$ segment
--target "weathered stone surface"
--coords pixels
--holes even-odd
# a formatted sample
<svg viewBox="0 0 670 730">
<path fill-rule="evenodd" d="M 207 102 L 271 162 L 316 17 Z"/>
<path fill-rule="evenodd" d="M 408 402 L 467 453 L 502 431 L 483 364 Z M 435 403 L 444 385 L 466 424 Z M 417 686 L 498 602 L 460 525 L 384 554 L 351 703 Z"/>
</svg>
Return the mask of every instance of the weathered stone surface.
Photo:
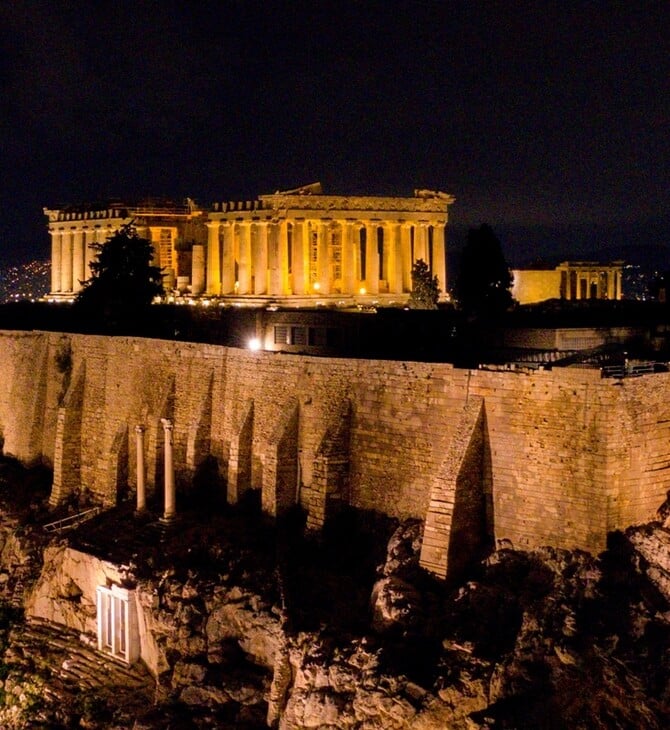
<svg viewBox="0 0 670 730">
<path fill-rule="evenodd" d="M 318 637 L 303 634 L 291 642 L 290 658 L 294 679 L 286 704 L 279 721 L 279 729 L 284 730 L 297 730 L 301 728 L 352 728 L 356 727 L 377 728 L 406 728 L 417 712 L 410 702 L 402 697 L 401 689 L 406 683 L 379 673 L 378 654 L 367 650 L 363 642 L 355 642 L 352 647 L 329 653 Z"/>
<path fill-rule="evenodd" d="M 372 592 L 372 626 L 375 631 L 382 634 L 392 631 L 399 632 L 408 632 L 422 620 L 422 602 L 420 594 L 411 584 L 392 575 L 377 581 Z"/>
<path fill-rule="evenodd" d="M 381 572 L 385 576 L 394 575 L 400 577 L 406 576 L 411 577 L 417 573 L 423 532 L 423 524 L 421 520 L 411 519 L 403 522 L 395 531 L 389 541 L 387 548 L 387 558 Z"/>
<path fill-rule="evenodd" d="M 206 402 L 223 403 L 226 407 L 212 409 L 208 452 L 220 461 L 220 474 L 227 474 L 235 432 L 235 415 L 246 402 L 254 401 L 253 430 L 249 438 L 249 484 L 265 485 L 268 499 L 276 485 L 263 465 L 275 452 L 273 437 L 282 422 L 282 403 L 297 402 L 301 419 L 297 445 L 301 478 L 309 495 L 317 451 L 332 414 L 346 396 L 352 407 L 347 498 L 355 507 L 382 511 L 396 517 L 425 517 L 432 488 L 457 427 L 457 416 L 467 399 L 484 399 L 492 481 L 492 515 L 497 540 L 508 539 L 520 550 L 548 544 L 569 549 L 603 550 L 608 532 L 651 519 L 670 488 L 670 470 L 664 468 L 670 457 L 670 374 L 658 373 L 614 384 L 596 371 L 563 368 L 546 371 L 459 370 L 444 364 L 283 357 L 206 345 L 77 335 L 68 336 L 73 372 L 85 372 L 81 402 L 73 397 L 68 401 L 73 428 L 58 430 L 58 409 L 63 377 L 56 364 L 62 336 L 57 333 L 5 333 L 0 334 L 0 415 L 6 451 L 26 461 L 42 459 L 52 464 L 58 455 L 62 484 L 86 485 L 96 499 L 110 505 L 116 501 L 122 465 L 127 467 L 130 490 L 136 485 L 134 439 L 129 439 L 125 463 L 118 436 L 139 423 L 147 423 L 147 486 L 155 486 L 160 454 L 159 420 L 169 406 L 175 426 L 174 444 L 177 473 L 191 473 L 192 424 L 202 420 Z M 289 473 L 288 455 L 274 470 L 275 474 Z M 276 398 L 276 383 L 282 383 L 282 402 Z"/>
<path fill-rule="evenodd" d="M 100 585 L 107 585 L 107 581 L 121 584 L 122 576 L 119 567 L 65 546 L 50 546 L 44 550 L 44 564 L 39 579 L 27 599 L 25 606 L 27 614 L 67 626 L 84 633 L 95 634 L 97 629 L 96 624 L 96 588 Z"/>
</svg>

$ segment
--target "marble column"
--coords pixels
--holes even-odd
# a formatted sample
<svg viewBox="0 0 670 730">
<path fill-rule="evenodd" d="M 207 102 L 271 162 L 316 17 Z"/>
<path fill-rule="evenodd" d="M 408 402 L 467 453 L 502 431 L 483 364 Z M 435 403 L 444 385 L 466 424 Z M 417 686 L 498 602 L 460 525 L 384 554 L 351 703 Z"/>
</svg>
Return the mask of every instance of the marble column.
<svg viewBox="0 0 670 730">
<path fill-rule="evenodd" d="M 317 293 L 325 295 L 330 294 L 331 286 L 329 247 L 329 237 L 330 235 L 329 224 L 322 222 L 318 227 L 317 264 L 317 279 L 319 286 Z"/>
<path fill-rule="evenodd" d="M 356 294 L 356 270 L 354 246 L 353 228 L 352 221 L 346 220 L 341 222 L 341 258 L 342 280 L 342 294 Z"/>
<path fill-rule="evenodd" d="M 90 279 L 92 275 L 91 264 L 92 263 L 97 260 L 97 251 L 90 245 L 95 242 L 95 230 L 90 228 L 84 231 L 85 273 L 85 280 Z"/>
<path fill-rule="evenodd" d="M 164 431 L 164 512 L 162 520 L 168 522 L 173 520 L 176 514 L 176 499 L 175 478 L 173 456 L 173 425 L 171 421 L 163 418 L 161 421 Z"/>
<path fill-rule="evenodd" d="M 305 294 L 306 277 L 305 272 L 305 238 L 307 225 L 305 221 L 296 221 L 293 226 L 293 239 L 292 244 L 293 248 L 292 255 L 292 276 L 293 280 L 292 285 L 293 294 L 301 295 Z"/>
<path fill-rule="evenodd" d="M 377 294 L 379 291 L 379 259 L 377 233 L 377 224 L 366 223 L 366 277 L 365 275 L 367 294 Z"/>
<path fill-rule="evenodd" d="M 206 293 L 210 296 L 219 296 L 221 293 L 221 273 L 220 250 L 220 223 L 216 221 L 207 223 L 207 254 Z"/>
<path fill-rule="evenodd" d="M 403 292 L 410 292 L 412 288 L 411 273 L 413 263 L 411 247 L 411 225 L 404 222 L 401 226 L 401 238 L 402 282 Z"/>
<path fill-rule="evenodd" d="M 73 248 L 72 233 L 69 231 L 64 231 L 61 240 L 61 285 L 60 290 L 64 293 L 72 293 L 72 279 L 73 269 L 72 265 L 73 259 Z"/>
<path fill-rule="evenodd" d="M 385 290 L 383 291 L 390 292 L 390 281 L 389 283 L 390 273 L 391 245 L 390 232 L 389 226 L 385 224 L 381 226 L 382 236 L 382 248 L 380 256 L 381 256 L 380 277 L 384 282 Z"/>
<path fill-rule="evenodd" d="M 268 293 L 272 296 L 280 296 L 282 283 L 282 265 L 280 253 L 280 227 L 278 223 L 273 222 L 268 225 L 268 270 L 269 286 Z"/>
<path fill-rule="evenodd" d="M 438 283 L 443 295 L 447 293 L 446 245 L 445 244 L 445 223 L 437 223 L 433 225 L 433 259 L 432 274 L 438 276 Z"/>
<path fill-rule="evenodd" d="M 289 249 L 288 222 L 285 220 L 278 223 L 279 259 L 281 279 L 280 280 L 280 294 L 284 295 L 289 294 L 291 290 L 290 271 L 289 262 L 291 253 Z"/>
<path fill-rule="evenodd" d="M 202 243 L 193 244 L 192 251 L 191 284 L 191 292 L 193 296 L 200 296 L 205 290 L 205 256 L 204 247 Z"/>
<path fill-rule="evenodd" d="M 81 282 L 85 279 L 84 270 L 85 265 L 84 248 L 84 234 L 83 230 L 77 230 L 72 233 L 73 239 L 73 279 L 72 286 L 73 292 L 77 293 L 81 290 L 82 286 Z"/>
<path fill-rule="evenodd" d="M 223 295 L 235 293 L 235 254 L 234 231 L 234 224 L 225 221 L 222 226 L 222 245 L 220 290 Z"/>
<path fill-rule="evenodd" d="M 388 226 L 389 242 L 389 270 L 387 275 L 389 287 L 389 292 L 393 294 L 401 294 L 403 291 L 403 264 L 401 234 L 401 225 L 397 223 L 393 223 Z"/>
<path fill-rule="evenodd" d="M 250 294 L 251 260 L 251 227 L 249 222 L 242 222 L 237 224 L 237 229 L 239 238 L 238 273 L 238 284 L 237 294 Z"/>
<path fill-rule="evenodd" d="M 261 222 L 254 225 L 255 235 L 253 241 L 252 255 L 254 275 L 254 295 L 263 295 L 267 293 L 268 268 L 268 226 L 267 222 Z"/>
<path fill-rule="evenodd" d="M 135 428 L 136 438 L 136 456 L 137 478 L 136 501 L 136 509 L 137 513 L 141 513 L 145 511 L 146 507 L 146 473 L 144 457 L 144 426 L 138 424 Z"/>
<path fill-rule="evenodd" d="M 365 282 L 362 257 L 362 232 L 364 228 L 360 222 L 354 222 L 352 230 L 352 246 L 354 266 L 355 288 L 354 293 L 358 294 L 361 287 L 365 287 Z"/>
<path fill-rule="evenodd" d="M 421 259 L 427 264 L 430 265 L 428 258 L 427 226 L 423 223 L 419 223 L 415 228 L 414 261 Z"/>
<path fill-rule="evenodd" d="M 51 240 L 51 292 L 54 293 L 60 292 L 61 288 L 61 253 L 62 249 L 61 238 L 61 232 L 54 230 L 50 230 Z"/>
</svg>

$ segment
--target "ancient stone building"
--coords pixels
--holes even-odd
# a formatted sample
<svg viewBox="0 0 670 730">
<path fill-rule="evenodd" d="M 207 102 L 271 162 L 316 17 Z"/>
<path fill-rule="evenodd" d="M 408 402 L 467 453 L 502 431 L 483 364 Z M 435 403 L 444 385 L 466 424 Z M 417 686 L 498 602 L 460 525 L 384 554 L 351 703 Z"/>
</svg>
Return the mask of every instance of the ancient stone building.
<svg viewBox="0 0 670 730">
<path fill-rule="evenodd" d="M 207 272 L 206 292 L 210 295 L 261 295 L 315 298 L 367 295 L 384 298 L 400 298 L 411 290 L 411 268 L 414 261 L 422 258 L 437 276 L 442 290 L 446 288 L 445 230 L 448 205 L 454 201 L 449 195 L 427 191 L 416 191 L 414 198 L 342 196 L 323 195 L 319 184 L 291 191 L 262 196 L 251 202 L 227 202 L 215 204 L 208 221 Z"/>
<path fill-rule="evenodd" d="M 443 293 L 447 287 L 445 232 L 451 195 L 418 189 L 411 198 L 322 195 L 320 183 L 289 191 L 259 196 L 257 200 L 215 203 L 209 211 L 197 208 L 190 200 L 186 206 L 148 204 L 132 207 L 116 205 L 89 210 L 85 207 L 46 209 L 52 241 L 52 297 L 71 298 L 81 287 L 80 282 L 90 276 L 88 265 L 95 254 L 88 244 L 100 243 L 123 224 L 134 221 L 140 235 L 150 238 L 156 250 L 156 263 L 166 271 L 166 287 L 196 296 L 218 297 L 260 304 L 269 300 L 294 304 L 332 303 L 349 305 L 353 300 L 404 301 L 411 289 L 411 267 L 416 260 L 423 259 L 438 278 Z"/>
<path fill-rule="evenodd" d="M 133 222 L 139 235 L 152 241 L 155 253 L 154 264 L 164 269 L 165 285 L 168 290 L 177 289 L 184 291 L 191 286 L 191 271 L 193 267 L 193 256 L 201 255 L 206 234 L 202 221 L 204 213 L 188 198 L 184 204 L 149 200 L 134 206 L 128 206 L 118 203 L 72 206 L 59 209 L 43 209 L 49 221 L 48 228 L 51 239 L 51 298 L 70 299 L 82 288 L 82 282 L 91 276 L 89 265 L 97 254 L 90 244 L 101 244 L 122 226 Z"/>
<path fill-rule="evenodd" d="M 521 304 L 529 304 L 552 299 L 576 300 L 597 299 L 618 300 L 622 298 L 622 278 L 623 262 L 618 261 L 607 264 L 593 262 L 571 262 L 567 261 L 552 269 L 534 269 L 512 270 L 514 281 L 512 291 L 513 297 Z"/>
</svg>

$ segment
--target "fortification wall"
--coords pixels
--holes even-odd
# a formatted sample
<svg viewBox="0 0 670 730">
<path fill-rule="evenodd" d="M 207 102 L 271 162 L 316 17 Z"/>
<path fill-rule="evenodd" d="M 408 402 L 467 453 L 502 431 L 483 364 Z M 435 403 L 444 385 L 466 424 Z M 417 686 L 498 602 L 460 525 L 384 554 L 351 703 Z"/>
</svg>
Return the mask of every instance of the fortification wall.
<svg viewBox="0 0 670 730">
<path fill-rule="evenodd" d="M 246 414 L 252 413 L 250 487 L 260 488 L 277 469 L 277 434 L 294 408 L 299 412 L 297 444 L 303 500 L 313 484 L 313 465 L 325 436 L 346 416 L 349 443 L 347 499 L 356 506 L 399 516 L 426 517 L 432 487 L 447 456 L 465 404 L 473 397 L 482 398 L 487 424 L 478 449 L 491 477 L 493 526 L 496 539 L 508 539 L 518 548 L 547 544 L 568 548 L 603 549 L 608 531 L 652 518 L 670 486 L 670 375 L 661 374 L 620 381 L 602 378 L 593 370 L 514 371 L 460 370 L 441 364 L 331 359 L 245 351 L 206 345 L 135 339 L 37 333 L 0 333 L 0 424 L 5 440 L 5 451 L 27 461 L 40 457 L 53 464 L 55 441 L 65 439 L 71 446 L 59 449 L 54 479 L 61 497 L 83 485 L 108 504 L 115 502 L 120 484 L 136 485 L 135 425 L 144 424 L 148 483 L 161 486 L 162 417 L 174 421 L 174 454 L 178 480 L 187 483 L 205 456 L 215 457 L 222 478 L 228 476 L 229 458 Z M 69 347 L 71 362 L 68 378 L 57 366 L 57 354 Z"/>
</svg>

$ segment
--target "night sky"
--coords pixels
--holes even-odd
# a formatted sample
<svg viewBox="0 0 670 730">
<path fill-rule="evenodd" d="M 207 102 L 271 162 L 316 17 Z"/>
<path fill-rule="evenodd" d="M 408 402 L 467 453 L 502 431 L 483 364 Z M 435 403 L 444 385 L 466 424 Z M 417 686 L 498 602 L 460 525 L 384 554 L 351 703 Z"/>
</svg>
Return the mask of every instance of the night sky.
<svg viewBox="0 0 670 730">
<path fill-rule="evenodd" d="M 670 241 L 670 2 L 500 2 L 297 0 L 290 2 L 253 1 L 70 2 L 7 0 L 0 4 L 0 119 L 1 129 L 0 263 L 49 256 L 49 242 L 41 207 L 117 198 L 131 200 L 148 196 L 192 197 L 201 203 L 247 197 L 321 180 L 326 192 L 411 195 L 415 187 L 439 189 L 454 195 L 452 242 L 469 226 L 487 222 L 498 232 L 511 261 L 552 252 L 654 243 Z"/>
</svg>

